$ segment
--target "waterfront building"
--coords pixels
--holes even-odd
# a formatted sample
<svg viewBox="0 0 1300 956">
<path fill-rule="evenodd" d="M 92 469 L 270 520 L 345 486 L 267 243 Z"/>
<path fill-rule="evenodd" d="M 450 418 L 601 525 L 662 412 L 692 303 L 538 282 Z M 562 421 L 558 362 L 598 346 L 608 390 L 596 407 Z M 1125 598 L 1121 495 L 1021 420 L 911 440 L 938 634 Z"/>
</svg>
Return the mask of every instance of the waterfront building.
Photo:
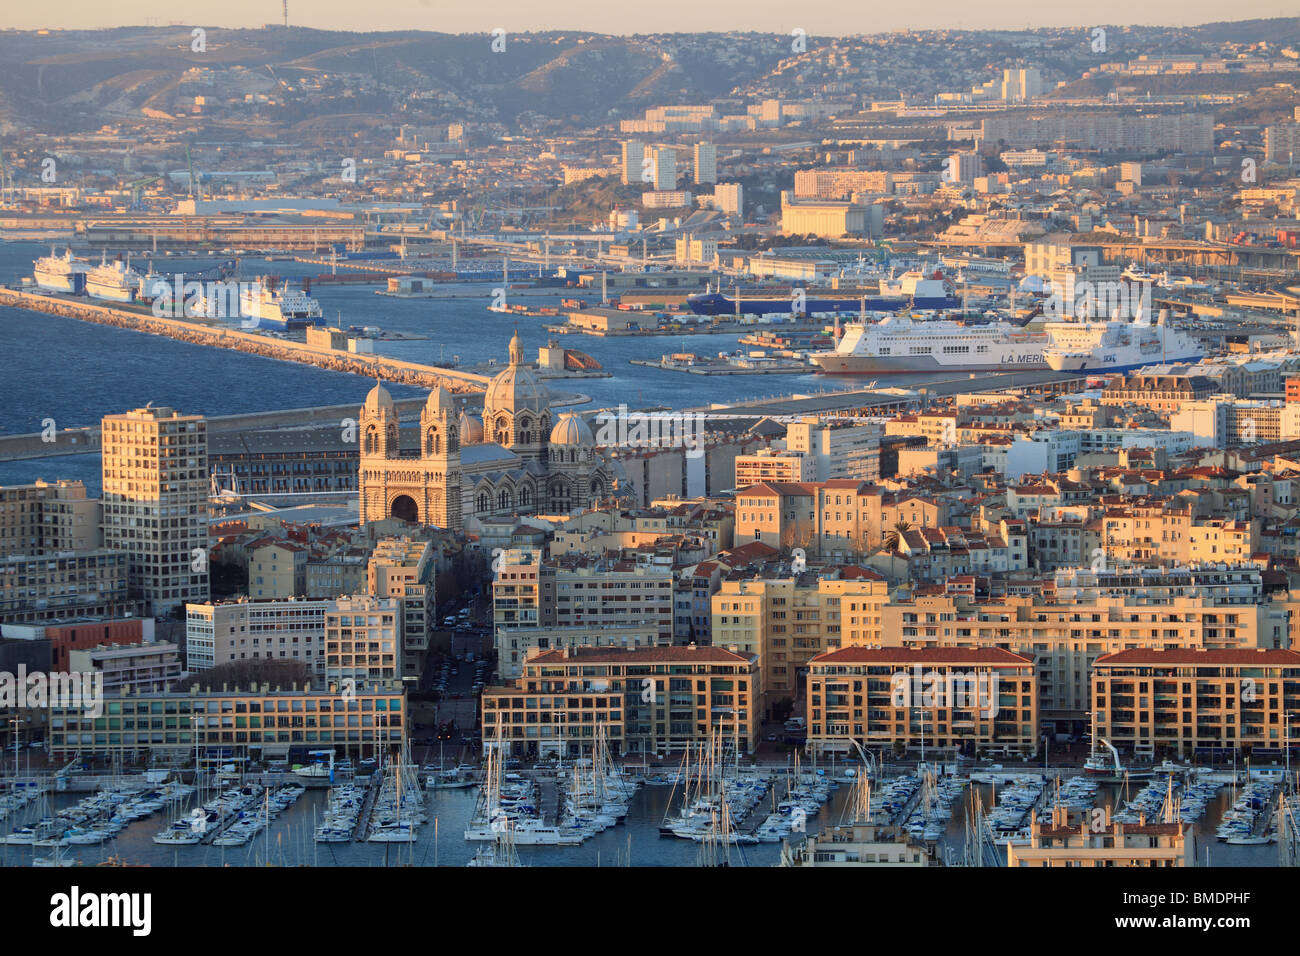
<svg viewBox="0 0 1300 956">
<path fill-rule="evenodd" d="M 809 662 L 807 670 L 807 749 L 814 754 L 836 753 L 849 756 L 856 754 L 855 742 L 862 747 L 1016 755 L 1030 755 L 1039 747 L 1037 675 L 1032 659 L 1000 648 L 882 648 L 848 647 L 822 653 Z"/>
<path fill-rule="evenodd" d="M 913 839 L 905 828 L 858 822 L 824 829 L 797 843 L 783 842 L 780 865 L 784 867 L 845 867 L 852 866 L 903 867 L 925 867 L 942 865 L 937 856 L 936 843 L 925 844 Z"/>
<path fill-rule="evenodd" d="M 1193 826 L 1179 822 L 1141 822 L 1133 824 L 1112 821 L 1107 807 L 1104 825 L 1097 829 L 1086 814 L 1076 823 L 1070 823 L 1067 807 L 1057 807 L 1048 817 L 1040 818 L 1035 810 L 1030 827 L 1030 843 L 1026 845 L 1009 842 L 1007 848 L 1007 867 L 1190 867 L 1196 863 L 1196 841 Z"/>
<path fill-rule="evenodd" d="M 516 685 L 485 688 L 481 698 L 484 749 L 500 744 L 509 756 L 537 758 L 547 756 L 578 757 L 591 754 L 598 724 L 604 728 L 611 756 L 669 757 L 700 746 L 715 735 L 742 753 L 752 753 L 758 742 L 759 725 L 755 719 L 753 690 L 756 673 L 754 658 L 717 647 L 681 647 L 623 648 L 568 648 L 539 652 L 526 661 Z"/>
<path fill-rule="evenodd" d="M 202 690 L 196 686 L 183 691 L 138 693 L 123 688 L 121 694 L 105 698 L 101 715 L 88 714 L 82 705 L 50 707 L 47 740 L 52 759 L 60 760 L 134 753 L 157 763 L 193 761 L 196 750 L 259 755 L 263 758 L 285 758 L 317 749 L 333 749 L 343 755 L 371 756 L 401 744 L 407 731 L 405 694 L 399 683 L 359 681 L 351 685 L 231 688 Z"/>
<path fill-rule="evenodd" d="M 1258 648 L 1234 649 L 1124 649 L 1100 656 L 1092 666 L 1092 698 L 1096 735 L 1109 740 L 1120 750 L 1146 758 L 1161 753 L 1184 758 L 1213 758 L 1236 752 L 1260 759 L 1281 757 L 1292 743 L 1287 718 L 1300 708 L 1300 651 Z"/>
<path fill-rule="evenodd" d="M 191 601 L 207 601 L 209 594 L 207 507 L 209 480 L 207 456 L 207 424 L 202 415 L 185 415 L 168 407 L 147 407 L 103 418 L 101 426 L 103 501 L 103 540 L 106 548 L 127 553 L 131 595 L 145 601 L 155 614 L 167 613 Z"/>
<path fill-rule="evenodd" d="M 1288 640 L 1285 610 L 1278 606 L 1221 606 L 1206 597 L 1185 594 L 1163 601 L 1158 595 L 1126 594 L 1099 596 L 1094 601 L 1055 601 L 1045 596 L 1007 594 L 1003 597 L 981 599 L 966 595 L 917 592 L 910 596 L 897 595 L 881 608 L 881 631 L 875 643 L 888 647 L 1003 648 L 1033 660 L 1037 677 L 1040 721 L 1059 732 L 1081 731 L 1092 708 L 1090 682 L 1095 661 L 1103 655 L 1131 649 L 1156 650 L 1240 650 L 1281 647 Z"/>
</svg>

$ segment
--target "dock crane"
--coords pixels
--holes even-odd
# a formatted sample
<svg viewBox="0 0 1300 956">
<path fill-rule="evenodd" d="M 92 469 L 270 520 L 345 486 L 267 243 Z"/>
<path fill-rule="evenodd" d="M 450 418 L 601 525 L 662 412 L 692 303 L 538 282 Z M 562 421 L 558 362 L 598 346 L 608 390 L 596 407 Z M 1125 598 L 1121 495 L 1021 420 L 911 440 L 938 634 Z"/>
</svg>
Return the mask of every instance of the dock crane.
<svg viewBox="0 0 1300 956">
<path fill-rule="evenodd" d="M 143 189 L 147 186 L 160 180 L 161 176 L 155 175 L 138 179 L 128 185 L 131 195 L 131 201 L 130 208 L 135 209 L 140 207 Z"/>
</svg>

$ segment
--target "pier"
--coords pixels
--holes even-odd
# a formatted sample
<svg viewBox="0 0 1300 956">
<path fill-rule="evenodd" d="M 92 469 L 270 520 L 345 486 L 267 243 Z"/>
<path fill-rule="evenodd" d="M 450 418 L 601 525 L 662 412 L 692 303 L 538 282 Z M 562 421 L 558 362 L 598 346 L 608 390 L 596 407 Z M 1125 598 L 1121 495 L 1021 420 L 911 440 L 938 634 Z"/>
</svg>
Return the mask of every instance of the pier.
<svg viewBox="0 0 1300 956">
<path fill-rule="evenodd" d="M 377 773 L 372 773 L 369 778 L 367 791 L 352 834 L 352 841 L 357 842 L 366 842 L 370 832 L 370 823 L 374 807 L 382 781 L 381 775 Z"/>
<path fill-rule="evenodd" d="M 249 804 L 227 810 L 223 810 L 223 816 L 217 824 L 207 829 L 203 834 L 200 840 L 201 845 L 209 845 L 228 828 L 241 818 L 243 811 Z M 261 788 L 261 793 L 258 794 L 257 801 L 264 800 L 266 796 L 265 788 Z"/>
<path fill-rule="evenodd" d="M 352 353 L 229 328 L 204 325 L 180 319 L 154 316 L 149 312 L 96 304 L 75 298 L 49 294 L 43 295 L 0 288 L 0 306 L 7 306 L 167 337 L 199 345 L 229 349 L 283 361 L 288 361 L 400 383 L 430 388 L 440 385 L 454 392 L 482 391 L 490 381 L 486 375 L 403 361 L 371 353 Z"/>
</svg>

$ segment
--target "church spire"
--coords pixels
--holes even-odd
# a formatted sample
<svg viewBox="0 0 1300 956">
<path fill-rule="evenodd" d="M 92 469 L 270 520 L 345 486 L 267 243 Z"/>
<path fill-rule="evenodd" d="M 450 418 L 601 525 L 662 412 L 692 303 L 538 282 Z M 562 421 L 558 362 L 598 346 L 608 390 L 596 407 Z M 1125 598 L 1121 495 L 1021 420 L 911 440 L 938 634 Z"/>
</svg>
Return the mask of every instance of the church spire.
<svg viewBox="0 0 1300 956">
<path fill-rule="evenodd" d="M 523 349 L 516 324 L 513 336 L 509 344 L 509 360 L 510 364 L 515 366 L 523 364 Z"/>
</svg>

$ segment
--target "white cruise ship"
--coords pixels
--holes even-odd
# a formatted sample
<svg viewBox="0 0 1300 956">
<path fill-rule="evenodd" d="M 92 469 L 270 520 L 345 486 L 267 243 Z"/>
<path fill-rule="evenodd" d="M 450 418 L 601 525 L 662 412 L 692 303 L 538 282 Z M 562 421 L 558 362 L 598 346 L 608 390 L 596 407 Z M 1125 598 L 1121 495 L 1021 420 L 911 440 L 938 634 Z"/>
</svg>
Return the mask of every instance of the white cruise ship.
<svg viewBox="0 0 1300 956">
<path fill-rule="evenodd" d="M 87 269 L 87 265 L 74 259 L 69 246 L 62 257 L 56 256 L 52 247 L 50 256 L 37 259 L 34 264 L 33 279 L 39 288 L 51 291 L 78 294 L 84 292 Z"/>
<path fill-rule="evenodd" d="M 315 324 L 322 316 L 320 305 L 308 292 L 306 287 L 286 280 L 278 285 L 271 277 L 262 277 L 255 284 L 240 293 L 240 312 L 246 318 L 256 320 L 256 325 L 279 329 L 300 328 Z"/>
<path fill-rule="evenodd" d="M 1045 326 L 1052 343 L 1044 352 L 1047 363 L 1052 370 L 1084 374 L 1128 371 L 1154 364 L 1193 363 L 1204 357 L 1205 350 L 1199 341 L 1167 324 L 1167 312 L 1162 310 L 1158 322 L 1154 325 L 1140 317 L 1130 322 L 1115 316 L 1109 321 L 1053 322 Z"/>
<path fill-rule="evenodd" d="M 827 374 L 881 374 L 938 371 L 985 371 L 1047 368 L 1043 353 L 1050 340 L 1040 329 L 998 320 L 981 323 L 947 320 L 918 320 L 906 315 L 889 315 L 875 322 L 849 324 L 835 349 L 813 354 L 809 359 Z"/>
<path fill-rule="evenodd" d="M 90 297 L 117 302 L 134 302 L 142 286 L 143 277 L 126 262 L 119 260 L 109 262 L 102 260 L 100 265 L 88 270 L 85 280 L 85 291 Z"/>
</svg>

